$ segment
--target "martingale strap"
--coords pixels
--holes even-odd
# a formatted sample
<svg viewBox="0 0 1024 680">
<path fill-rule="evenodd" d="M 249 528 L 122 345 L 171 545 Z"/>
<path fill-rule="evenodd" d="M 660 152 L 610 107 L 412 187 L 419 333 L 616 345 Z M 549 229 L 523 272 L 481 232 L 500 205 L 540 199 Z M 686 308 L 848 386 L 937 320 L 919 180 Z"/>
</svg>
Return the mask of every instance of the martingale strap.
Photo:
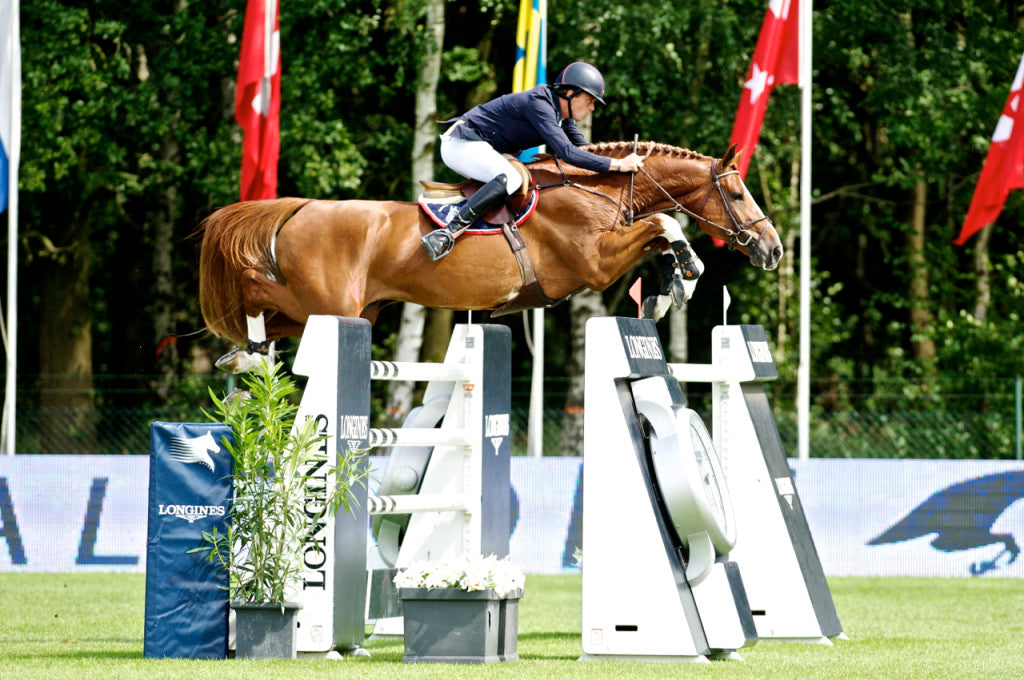
<svg viewBox="0 0 1024 680">
<path fill-rule="evenodd" d="M 508 223 L 503 226 L 503 231 L 516 258 L 520 270 L 522 285 L 518 294 L 511 300 L 492 311 L 491 316 L 497 317 L 528 309 L 540 307 L 551 307 L 561 303 L 580 291 L 576 291 L 560 299 L 554 299 L 547 296 L 541 288 L 526 245 L 515 223 Z"/>
</svg>

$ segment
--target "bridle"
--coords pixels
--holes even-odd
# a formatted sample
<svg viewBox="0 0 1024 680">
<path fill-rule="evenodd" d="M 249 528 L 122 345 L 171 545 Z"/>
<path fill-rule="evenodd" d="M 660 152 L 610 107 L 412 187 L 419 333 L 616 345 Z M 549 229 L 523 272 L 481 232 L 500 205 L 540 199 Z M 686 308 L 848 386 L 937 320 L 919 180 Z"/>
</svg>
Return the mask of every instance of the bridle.
<svg viewBox="0 0 1024 680">
<path fill-rule="evenodd" d="M 638 170 L 674 205 L 670 210 L 683 213 L 694 219 L 717 229 L 725 235 L 724 241 L 732 248 L 738 247 L 756 246 L 764 235 L 765 230 L 755 236 L 750 227 L 763 220 L 770 222 L 766 215 L 742 223 L 737 216 L 720 180 L 726 176 L 739 174 L 738 170 L 729 170 L 722 173 L 718 172 L 720 160 L 715 157 L 710 165 L 711 184 L 700 205 L 699 211 L 695 213 L 680 203 L 643 167 Z M 538 186 L 538 190 L 558 186 L 571 186 L 605 198 L 617 205 L 625 216 L 627 226 L 636 220 L 641 220 L 654 214 L 668 212 L 667 210 L 656 210 L 637 215 L 632 215 L 633 193 L 632 181 L 630 187 L 629 206 L 624 205 L 618 200 L 598 190 L 583 186 L 569 180 L 560 160 L 556 156 L 555 161 L 562 176 L 562 182 Z M 719 224 L 702 215 L 712 194 L 716 189 L 732 224 L 731 227 Z"/>
<path fill-rule="evenodd" d="M 734 210 L 732 202 L 728 200 L 724 188 L 721 183 L 721 178 L 730 175 L 739 175 L 739 170 L 730 170 L 723 173 L 717 173 L 719 159 L 712 159 L 710 172 L 712 184 L 702 202 L 698 215 L 693 215 L 676 201 L 676 211 L 681 209 L 697 219 L 722 230 L 729 236 L 727 242 L 730 247 L 757 245 L 765 233 L 765 229 L 755 237 L 751 231 L 751 227 L 761 220 L 771 222 L 766 215 L 741 223 Z M 714 189 L 716 189 L 732 223 L 732 228 L 727 228 L 712 222 L 702 216 L 707 203 Z M 644 173 L 657 185 L 653 178 L 641 168 Z M 658 184 L 662 192 L 666 193 Z"/>
</svg>

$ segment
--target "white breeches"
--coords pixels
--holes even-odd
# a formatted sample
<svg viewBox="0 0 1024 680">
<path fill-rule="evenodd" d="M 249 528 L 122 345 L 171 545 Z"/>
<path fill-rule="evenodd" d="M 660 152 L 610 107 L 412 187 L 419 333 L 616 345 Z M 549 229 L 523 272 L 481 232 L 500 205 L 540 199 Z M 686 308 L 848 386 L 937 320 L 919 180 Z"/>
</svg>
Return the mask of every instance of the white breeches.
<svg viewBox="0 0 1024 680">
<path fill-rule="evenodd" d="M 480 140 L 465 140 L 441 135 L 441 159 L 447 166 L 465 177 L 486 183 L 499 175 L 505 174 L 507 183 L 507 193 L 512 196 L 523 185 L 520 175 L 503 155 L 494 150 L 487 142 Z"/>
</svg>

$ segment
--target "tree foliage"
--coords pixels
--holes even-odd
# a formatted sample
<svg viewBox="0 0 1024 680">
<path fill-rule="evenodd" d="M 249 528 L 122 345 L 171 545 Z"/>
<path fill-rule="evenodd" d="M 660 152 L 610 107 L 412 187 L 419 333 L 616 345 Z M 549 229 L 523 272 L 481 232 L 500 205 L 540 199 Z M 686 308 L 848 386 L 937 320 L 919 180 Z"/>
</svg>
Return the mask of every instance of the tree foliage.
<svg viewBox="0 0 1024 680">
<path fill-rule="evenodd" d="M 203 334 L 196 298 L 196 242 L 189 238 L 202 216 L 237 198 L 241 134 L 233 121 L 234 80 L 245 3 L 240 0 L 162 0 L 154 2 L 39 0 L 21 5 L 24 92 L 21 191 L 21 309 L 41 312 L 22 316 L 21 374 L 77 374 L 80 393 L 92 396 L 91 376 L 152 374 L 165 343 L 155 337 L 154 256 L 160 218 L 172 220 L 172 341 L 180 339 L 176 372 L 184 377 L 226 348 Z M 815 2 L 813 49 L 813 369 L 814 376 L 871 377 L 947 372 L 999 376 L 1021 372 L 1019 354 L 1004 351 L 1020 325 L 1023 192 L 1012 194 L 987 244 L 993 293 L 985 320 L 974 317 L 977 290 L 972 247 L 953 246 L 1021 53 L 1022 4 L 1013 0 Z M 416 79 L 425 47 L 423 0 L 311 0 L 282 4 L 282 142 L 279 193 L 320 198 L 403 198 L 409 178 Z M 606 73 L 608 105 L 594 115 L 594 140 L 653 139 L 711 154 L 723 153 L 766 4 L 765 0 L 726 0 L 711 6 L 679 0 L 633 2 L 551 2 L 549 24 L 549 74 L 575 59 L 591 61 Z M 777 273 L 760 272 L 700 235 L 693 240 L 709 268 L 689 311 L 693 360 L 703 360 L 710 327 L 721 319 L 721 285 L 728 285 L 734 301 L 730 321 L 761 323 L 778 336 L 783 373 L 796 371 L 798 318 L 793 258 Z M 517 5 L 509 0 L 453 0 L 448 3 L 438 114 L 443 119 L 510 88 Z M 773 94 L 747 184 L 793 246 L 798 225 L 799 89 L 786 85 Z M 916 186 L 925 186 L 924 278 L 907 246 Z M 625 289 L 644 268 L 605 293 L 610 313 L 635 314 Z M 939 349 L 929 368 L 909 359 L 914 340 L 926 335 Z M 927 307 L 931 323 L 911 332 L 907 315 L 913 306 Z M 552 366 L 566 365 L 570 347 L 551 334 Z M 375 337 L 385 343 L 399 317 L 383 315 Z M 552 330 L 568 327 L 568 306 L 547 316 Z M 907 296 L 915 279 L 927 282 L 924 300 Z M 454 179 L 439 164 L 438 179 Z"/>
</svg>

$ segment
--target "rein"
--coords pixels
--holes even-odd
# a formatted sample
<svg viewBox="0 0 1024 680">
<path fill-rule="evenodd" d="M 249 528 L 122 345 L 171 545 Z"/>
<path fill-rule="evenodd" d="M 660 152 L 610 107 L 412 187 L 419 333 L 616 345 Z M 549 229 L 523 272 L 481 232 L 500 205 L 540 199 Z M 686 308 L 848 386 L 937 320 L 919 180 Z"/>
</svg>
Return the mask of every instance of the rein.
<svg viewBox="0 0 1024 680">
<path fill-rule="evenodd" d="M 725 190 L 720 181 L 722 177 L 739 174 L 737 169 L 718 174 L 719 159 L 712 159 L 710 171 L 711 177 L 711 184 L 701 203 L 699 212 L 695 213 L 684 206 L 667 192 L 661 184 L 647 171 L 641 167 L 639 171 L 643 173 L 665 197 L 674 204 L 672 210 L 685 213 L 690 217 L 722 231 L 727 235 L 726 241 L 730 247 L 740 246 L 745 247 L 751 244 L 756 244 L 764 234 L 763 232 L 755 238 L 750 229 L 756 222 L 770 219 L 765 215 L 741 224 L 726 196 Z M 630 190 L 630 205 L 626 206 L 620 201 L 601 191 L 581 185 L 570 180 L 559 158 L 554 157 L 563 181 L 537 186 L 537 191 L 560 186 L 572 187 L 603 198 L 617 205 L 625 217 L 627 225 L 655 214 L 665 212 L 667 210 L 656 210 L 637 215 L 633 215 L 632 202 L 632 180 Z M 703 216 L 704 209 L 716 187 L 733 226 L 729 227 L 717 223 Z"/>
</svg>

